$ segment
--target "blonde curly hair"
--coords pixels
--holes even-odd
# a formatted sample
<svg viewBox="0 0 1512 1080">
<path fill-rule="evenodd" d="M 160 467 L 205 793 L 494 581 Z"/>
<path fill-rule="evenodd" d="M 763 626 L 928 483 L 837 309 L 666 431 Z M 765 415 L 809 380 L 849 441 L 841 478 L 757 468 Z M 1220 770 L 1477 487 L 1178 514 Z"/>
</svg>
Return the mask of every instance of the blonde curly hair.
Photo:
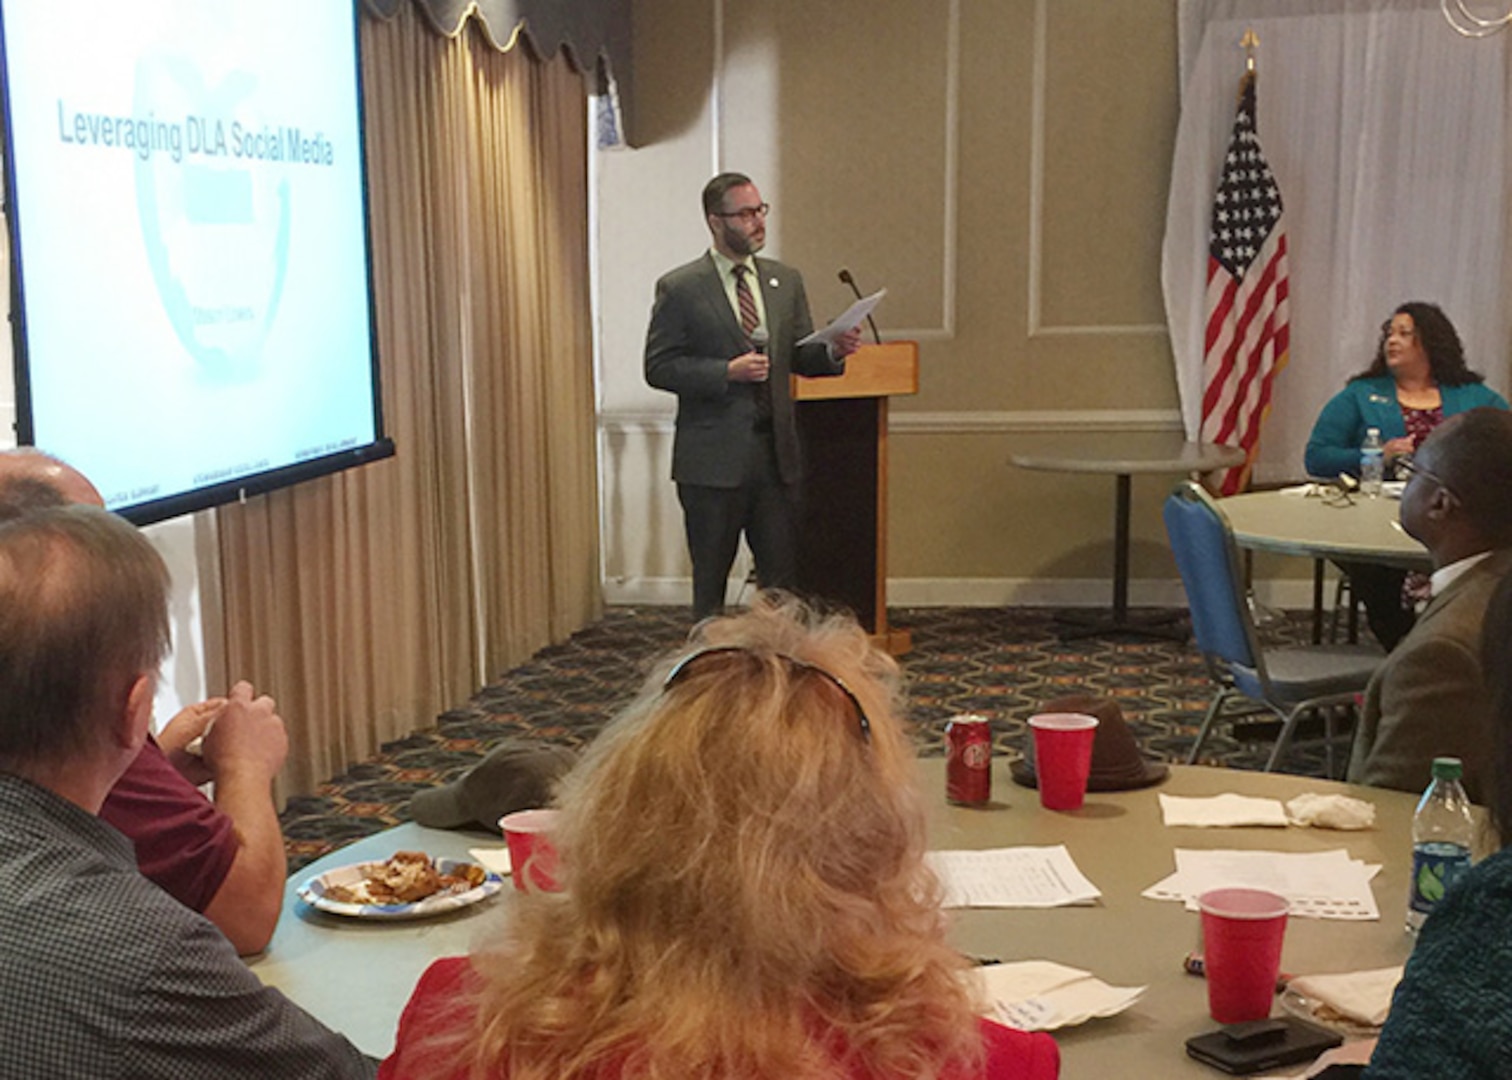
<svg viewBox="0 0 1512 1080">
<path fill-rule="evenodd" d="M 924 865 L 925 831 L 911 743 L 902 725 L 898 669 L 848 617 L 821 614 L 784 595 L 762 594 L 748 613 L 697 626 L 686 650 L 659 663 L 638 699 L 608 727 L 564 784 L 558 835 L 566 892 L 520 896 L 502 940 L 473 956 L 483 989 L 463 1007 L 475 1018 L 436 1059 L 471 1062 L 472 1075 L 528 1080 L 620 1076 L 658 1080 L 834 1077 L 836 1069 L 925 1078 L 981 1060 L 979 1032 L 959 973 L 965 962 L 945 942 L 937 883 Z"/>
</svg>

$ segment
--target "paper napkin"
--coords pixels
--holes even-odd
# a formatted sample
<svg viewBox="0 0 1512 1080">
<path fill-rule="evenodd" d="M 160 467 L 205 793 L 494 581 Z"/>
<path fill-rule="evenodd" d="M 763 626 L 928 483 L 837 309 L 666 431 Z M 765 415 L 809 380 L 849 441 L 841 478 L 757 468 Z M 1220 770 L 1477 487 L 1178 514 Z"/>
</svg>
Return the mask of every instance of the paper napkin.
<svg viewBox="0 0 1512 1080">
<path fill-rule="evenodd" d="M 1389 1012 L 1394 991 L 1403 974 L 1403 966 L 1344 973 L 1296 976 L 1289 981 L 1288 989 L 1311 1001 L 1328 1007 L 1344 1017 L 1372 1027 L 1382 1026 Z"/>
<path fill-rule="evenodd" d="M 505 876 L 511 874 L 511 865 L 508 847 L 487 848 L 469 848 L 468 853 L 475 862 L 492 872 Z"/>
<path fill-rule="evenodd" d="M 1259 826 L 1285 827 L 1288 823 L 1286 811 L 1279 800 L 1228 793 L 1207 797 L 1184 797 L 1162 794 L 1159 795 L 1165 826 L 1218 827 Z"/>
<path fill-rule="evenodd" d="M 1347 796 L 1332 794 L 1305 793 L 1290 800 L 1286 805 L 1287 817 L 1296 825 L 1345 830 L 1360 830 L 1373 828 L 1375 821 L 1375 807 L 1371 803 Z"/>
<path fill-rule="evenodd" d="M 1126 1009 L 1141 997 L 1147 987 L 1114 987 L 1093 976 L 1090 972 L 1043 960 L 984 965 L 970 970 L 989 1006 L 985 1015 L 1008 1026 L 1025 1031 L 1048 1031 L 1081 1023 L 1093 1018 L 1111 1016 Z"/>
</svg>

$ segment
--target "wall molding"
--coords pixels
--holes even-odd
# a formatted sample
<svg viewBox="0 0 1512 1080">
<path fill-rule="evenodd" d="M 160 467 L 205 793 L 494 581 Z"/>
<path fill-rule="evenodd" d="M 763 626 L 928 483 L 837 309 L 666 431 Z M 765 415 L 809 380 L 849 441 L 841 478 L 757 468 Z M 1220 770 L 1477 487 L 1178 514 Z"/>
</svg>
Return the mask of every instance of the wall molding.
<svg viewBox="0 0 1512 1080">
<path fill-rule="evenodd" d="M 927 579 L 889 579 L 887 590 L 890 607 L 973 607 L 1040 606 L 1095 609 L 1109 607 L 1110 583 L 1108 579 L 935 578 Z M 687 606 L 691 592 L 690 578 L 644 578 L 622 577 L 602 582 L 605 604 L 616 606 Z M 1257 599 L 1265 605 L 1290 610 L 1310 610 L 1312 603 L 1311 579 L 1265 579 L 1255 582 Z M 1130 582 L 1130 602 L 1133 607 L 1186 607 L 1186 596 L 1180 580 L 1174 579 L 1136 579 Z M 741 578 L 731 576 L 728 595 L 732 604 L 740 594 Z"/>
<path fill-rule="evenodd" d="M 956 323 L 958 252 L 957 248 L 960 69 L 960 0 L 949 0 L 947 20 L 946 99 L 943 131 L 945 139 L 942 219 L 942 324 L 938 331 L 922 329 L 894 331 L 894 339 L 952 339 L 955 335 Z"/>
<path fill-rule="evenodd" d="M 1045 325 L 1042 312 L 1043 214 L 1044 210 L 1046 108 L 1048 68 L 1047 27 L 1048 19 L 1048 0 L 1036 0 L 1031 85 L 1031 119 L 1028 296 L 1028 338 L 1063 336 L 1167 336 L 1169 331 L 1165 324 L 1080 325 L 1076 324 Z"/>
<path fill-rule="evenodd" d="M 1179 409 L 1153 410 L 1049 410 L 950 412 L 914 412 L 895 410 L 889 412 L 889 433 L 894 434 L 1009 434 L 1063 432 L 1139 432 L 1184 430 Z M 597 419 L 601 433 L 670 433 L 674 430 L 674 411 L 602 410 Z"/>
<path fill-rule="evenodd" d="M 927 412 L 889 411 L 889 434 L 1011 434 L 1065 432 L 1139 432 L 1184 430 L 1179 410 L 1035 410 L 1031 411 Z"/>
<path fill-rule="evenodd" d="M 943 170 L 941 301 L 941 326 L 890 328 L 884 336 L 885 340 L 953 340 L 956 330 L 958 255 L 958 186 L 960 91 L 960 0 L 948 0 L 945 24 L 946 33 L 945 100 L 941 129 L 944 135 Z M 726 112 L 724 85 L 727 46 L 726 21 L 727 0 L 714 0 L 712 21 L 713 53 L 710 101 L 710 131 L 711 176 L 725 169 L 724 120 Z"/>
</svg>

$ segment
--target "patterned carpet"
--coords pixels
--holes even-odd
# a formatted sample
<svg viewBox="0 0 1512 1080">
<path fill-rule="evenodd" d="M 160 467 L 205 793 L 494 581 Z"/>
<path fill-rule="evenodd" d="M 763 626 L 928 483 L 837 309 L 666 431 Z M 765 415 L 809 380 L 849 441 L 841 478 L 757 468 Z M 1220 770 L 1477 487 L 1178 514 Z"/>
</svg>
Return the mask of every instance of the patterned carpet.
<svg viewBox="0 0 1512 1080">
<path fill-rule="evenodd" d="M 1086 690 L 1117 699 L 1134 734 L 1149 756 L 1183 761 L 1213 691 L 1193 645 L 1120 636 L 1064 642 L 1056 636 L 1055 610 L 1040 608 L 923 608 L 890 610 L 890 624 L 913 631 L 913 651 L 902 659 L 921 756 L 944 753 L 944 723 L 956 713 L 978 713 L 991 720 L 997 752 L 1017 755 L 1025 737 L 1027 719 L 1043 701 Z M 652 659 L 683 641 L 689 625 L 686 608 L 612 608 L 603 619 L 483 688 L 472 700 L 439 716 L 436 726 L 385 746 L 380 754 L 326 783 L 314 795 L 291 800 L 282 815 L 290 872 L 344 844 L 407 820 L 412 793 L 460 774 L 505 736 L 540 738 L 579 746 L 587 744 L 638 688 Z M 1236 743 L 1224 727 L 1204 746 L 1204 762 L 1240 768 L 1260 768 L 1270 742 Z M 1284 613 L 1261 630 L 1268 643 L 1304 642 L 1308 613 Z M 1294 751 L 1285 770 L 1324 776 L 1321 751 Z"/>
</svg>

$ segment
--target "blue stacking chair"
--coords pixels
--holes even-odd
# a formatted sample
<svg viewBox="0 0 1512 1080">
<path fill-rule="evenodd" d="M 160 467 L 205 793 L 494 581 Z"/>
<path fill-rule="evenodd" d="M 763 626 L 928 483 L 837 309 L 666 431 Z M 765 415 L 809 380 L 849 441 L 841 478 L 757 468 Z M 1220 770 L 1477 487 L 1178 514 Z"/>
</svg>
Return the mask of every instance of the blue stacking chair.
<svg viewBox="0 0 1512 1080">
<path fill-rule="evenodd" d="M 1188 597 L 1193 635 L 1211 677 L 1219 687 L 1208 709 L 1187 761 L 1194 763 L 1215 722 L 1268 712 L 1280 719 L 1282 726 L 1265 768 L 1274 770 L 1291 745 L 1299 718 L 1316 709 L 1324 716 L 1328 774 L 1334 776 L 1334 716 L 1341 708 L 1351 709 L 1384 657 L 1376 648 L 1356 645 L 1261 647 L 1246 598 L 1240 555 L 1229 524 L 1220 506 L 1198 484 L 1183 480 L 1166 500 L 1163 515 L 1172 550 Z"/>
</svg>

